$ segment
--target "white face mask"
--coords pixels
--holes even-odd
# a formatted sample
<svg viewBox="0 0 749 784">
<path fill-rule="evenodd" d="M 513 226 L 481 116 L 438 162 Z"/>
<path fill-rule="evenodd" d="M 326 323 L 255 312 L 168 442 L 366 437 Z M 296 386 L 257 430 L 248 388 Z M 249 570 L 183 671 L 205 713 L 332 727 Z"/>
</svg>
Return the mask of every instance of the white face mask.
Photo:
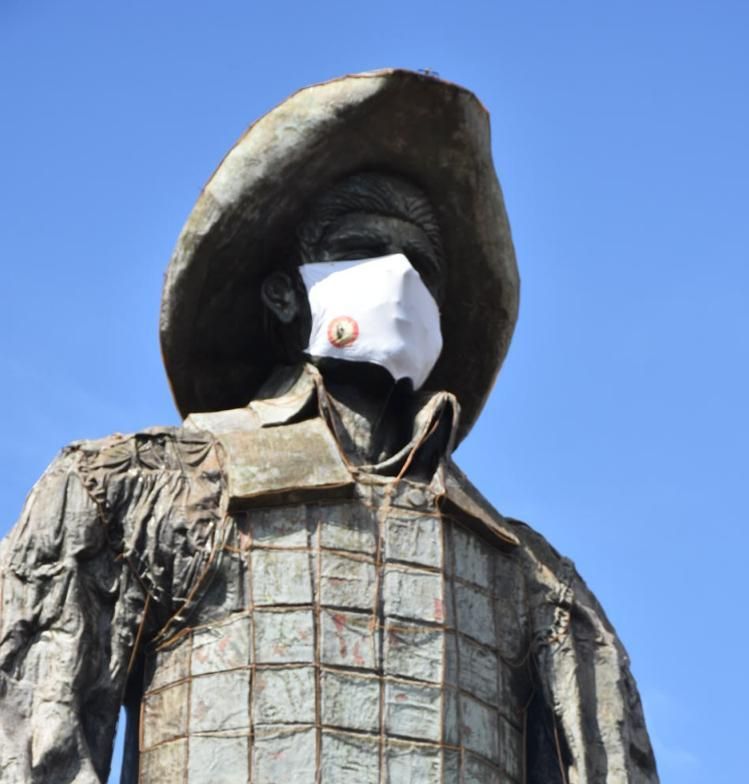
<svg viewBox="0 0 749 784">
<path fill-rule="evenodd" d="M 311 309 L 312 325 L 307 353 L 315 357 L 326 357 L 377 364 L 387 369 L 396 381 L 405 378 L 411 379 L 415 390 L 423 385 L 439 357 L 442 347 L 439 308 L 419 275 L 404 255 L 395 254 L 373 259 L 305 264 L 300 267 L 300 273 L 307 290 Z"/>
</svg>

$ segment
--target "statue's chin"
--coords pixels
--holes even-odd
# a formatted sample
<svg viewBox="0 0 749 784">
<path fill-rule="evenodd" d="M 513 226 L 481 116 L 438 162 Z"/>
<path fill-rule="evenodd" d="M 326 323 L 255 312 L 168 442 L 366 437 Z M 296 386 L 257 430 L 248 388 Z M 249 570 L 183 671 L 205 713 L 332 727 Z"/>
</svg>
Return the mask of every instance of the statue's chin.
<svg viewBox="0 0 749 784">
<path fill-rule="evenodd" d="M 334 383 L 360 386 L 369 393 L 389 391 L 396 383 L 390 372 L 385 368 L 375 363 L 348 361 L 343 359 L 327 357 L 310 357 L 309 361 L 318 368 L 326 381 Z M 402 379 L 396 384 L 403 392 L 413 392 L 413 386 L 410 379 Z"/>
</svg>

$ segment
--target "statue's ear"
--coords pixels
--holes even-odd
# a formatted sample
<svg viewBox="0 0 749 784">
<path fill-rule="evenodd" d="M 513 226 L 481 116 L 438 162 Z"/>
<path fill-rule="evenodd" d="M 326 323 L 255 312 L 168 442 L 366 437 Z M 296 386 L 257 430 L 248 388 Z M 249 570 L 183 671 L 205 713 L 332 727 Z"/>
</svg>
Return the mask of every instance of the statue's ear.
<svg viewBox="0 0 749 784">
<path fill-rule="evenodd" d="M 289 274 L 282 271 L 273 271 L 263 281 L 261 287 L 261 297 L 264 304 L 281 324 L 291 324 L 299 315 L 301 305 L 298 292 Z"/>
</svg>

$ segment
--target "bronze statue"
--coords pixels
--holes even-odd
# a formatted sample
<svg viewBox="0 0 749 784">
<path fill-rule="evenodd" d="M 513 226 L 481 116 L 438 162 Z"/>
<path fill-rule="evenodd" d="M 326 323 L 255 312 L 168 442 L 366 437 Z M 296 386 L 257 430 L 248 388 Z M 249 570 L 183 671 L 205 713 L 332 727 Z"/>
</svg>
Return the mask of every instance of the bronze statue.
<svg viewBox="0 0 749 784">
<path fill-rule="evenodd" d="M 13 532 L 0 546 L 3 612 L 0 629 L 0 782 L 96 782 L 107 780 L 118 710 L 129 710 L 123 782 L 231 783 L 326 782 L 595 784 L 609 782 L 657 783 L 655 764 L 627 656 L 598 604 L 570 563 L 525 524 L 500 516 L 449 458 L 476 419 L 509 346 L 517 312 L 518 280 L 510 232 L 491 158 L 488 115 L 471 92 L 425 74 L 393 70 L 350 76 L 301 90 L 254 124 L 213 173 L 183 231 L 166 276 L 161 325 L 164 359 L 184 425 L 69 445 L 36 485 Z"/>
</svg>

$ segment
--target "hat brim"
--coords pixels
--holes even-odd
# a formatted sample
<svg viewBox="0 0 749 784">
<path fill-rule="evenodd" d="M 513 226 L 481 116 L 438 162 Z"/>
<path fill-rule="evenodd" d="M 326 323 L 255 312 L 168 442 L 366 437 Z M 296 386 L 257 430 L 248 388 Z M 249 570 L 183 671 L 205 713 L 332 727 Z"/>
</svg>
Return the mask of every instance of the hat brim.
<svg viewBox="0 0 749 784">
<path fill-rule="evenodd" d="M 249 402 L 276 362 L 264 334 L 259 288 L 266 274 L 292 251 L 291 239 L 311 200 L 337 180 L 359 171 L 381 171 L 406 177 L 427 192 L 436 211 L 444 242 L 448 278 L 441 316 L 444 348 L 424 388 L 449 390 L 457 396 L 462 410 L 459 438 L 465 437 L 479 414 L 507 352 L 517 316 L 519 282 L 509 225 L 491 154 L 488 113 L 474 95 L 464 88 L 423 74 L 402 70 L 388 70 L 348 76 L 302 89 L 255 122 L 229 152 L 205 186 L 180 235 L 166 274 L 160 321 L 162 353 L 175 400 L 181 414 L 241 407 Z"/>
</svg>

